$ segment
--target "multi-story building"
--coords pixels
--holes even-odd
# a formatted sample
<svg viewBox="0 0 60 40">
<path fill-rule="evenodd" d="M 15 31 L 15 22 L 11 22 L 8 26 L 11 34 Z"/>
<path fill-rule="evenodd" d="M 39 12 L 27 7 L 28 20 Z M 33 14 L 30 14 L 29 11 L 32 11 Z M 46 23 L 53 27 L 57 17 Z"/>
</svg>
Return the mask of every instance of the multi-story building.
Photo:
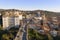
<svg viewBox="0 0 60 40">
<path fill-rule="evenodd" d="M 6 28 L 15 27 L 19 27 L 20 23 L 20 20 L 22 20 L 22 14 L 18 12 L 13 12 L 15 13 L 11 12 L 8 12 L 10 13 L 6 12 L 5 15 L 2 16 L 3 24 L 3 28 L 5 29 Z"/>
<path fill-rule="evenodd" d="M 4 17 L 2 18 L 3 22 L 3 28 L 9 27 L 8 26 L 8 17 Z"/>
</svg>

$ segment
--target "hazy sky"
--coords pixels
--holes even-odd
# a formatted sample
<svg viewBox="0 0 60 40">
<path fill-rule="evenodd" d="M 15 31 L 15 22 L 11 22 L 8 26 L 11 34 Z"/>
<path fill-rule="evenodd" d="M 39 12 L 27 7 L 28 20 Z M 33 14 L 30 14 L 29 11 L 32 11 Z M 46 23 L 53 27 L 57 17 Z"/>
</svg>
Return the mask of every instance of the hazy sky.
<svg viewBox="0 0 60 40">
<path fill-rule="evenodd" d="M 0 8 L 3 9 L 1 8 L 6 9 L 14 9 L 15 7 L 15 9 L 28 10 L 41 9 L 42 10 L 55 11 L 60 12 L 60 0 L 0 0 Z"/>
</svg>

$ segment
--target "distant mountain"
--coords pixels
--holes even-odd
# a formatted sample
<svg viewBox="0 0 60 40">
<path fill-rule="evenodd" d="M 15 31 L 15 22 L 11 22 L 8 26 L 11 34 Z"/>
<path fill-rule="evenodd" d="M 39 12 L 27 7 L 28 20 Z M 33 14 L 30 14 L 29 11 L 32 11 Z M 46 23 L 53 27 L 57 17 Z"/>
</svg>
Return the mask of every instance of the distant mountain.
<svg viewBox="0 0 60 40">
<path fill-rule="evenodd" d="M 22 11 L 28 13 L 28 12 L 31 13 L 35 13 L 39 11 L 44 13 L 45 14 L 47 15 L 45 16 L 51 16 L 49 17 L 54 16 L 60 16 L 60 13 L 58 12 L 54 12 L 42 10 L 38 10 L 28 11 L 27 9 L 27 11 L 15 9 L 0 9 L 0 12 L 4 13 L 2 12 L 7 11 L 13 11 L 11 12 L 16 11 Z"/>
</svg>

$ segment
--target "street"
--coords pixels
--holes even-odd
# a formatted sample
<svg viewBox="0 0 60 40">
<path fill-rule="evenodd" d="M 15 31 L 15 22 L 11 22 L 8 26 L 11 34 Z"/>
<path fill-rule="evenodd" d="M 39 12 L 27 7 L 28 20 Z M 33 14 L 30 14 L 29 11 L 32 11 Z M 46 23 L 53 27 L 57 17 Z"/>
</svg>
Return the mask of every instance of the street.
<svg viewBox="0 0 60 40">
<path fill-rule="evenodd" d="M 26 23 L 24 23 L 22 22 L 21 28 L 20 26 L 18 33 L 17 34 L 17 35 L 14 40 L 27 40 L 26 35 L 27 37 L 27 28 Z"/>
</svg>

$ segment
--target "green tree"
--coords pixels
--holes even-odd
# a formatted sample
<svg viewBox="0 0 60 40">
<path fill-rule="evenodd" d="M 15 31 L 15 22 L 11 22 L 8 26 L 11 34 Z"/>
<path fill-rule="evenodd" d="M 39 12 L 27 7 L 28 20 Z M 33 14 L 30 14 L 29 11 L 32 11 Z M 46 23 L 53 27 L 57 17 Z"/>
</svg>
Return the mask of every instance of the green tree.
<svg viewBox="0 0 60 40">
<path fill-rule="evenodd" d="M 3 40 L 9 40 L 9 38 L 7 34 L 3 34 L 2 37 Z"/>
<path fill-rule="evenodd" d="M 48 37 L 45 35 L 43 35 L 39 33 L 35 30 L 31 29 L 28 29 L 28 39 L 31 40 L 48 40 Z"/>
</svg>

